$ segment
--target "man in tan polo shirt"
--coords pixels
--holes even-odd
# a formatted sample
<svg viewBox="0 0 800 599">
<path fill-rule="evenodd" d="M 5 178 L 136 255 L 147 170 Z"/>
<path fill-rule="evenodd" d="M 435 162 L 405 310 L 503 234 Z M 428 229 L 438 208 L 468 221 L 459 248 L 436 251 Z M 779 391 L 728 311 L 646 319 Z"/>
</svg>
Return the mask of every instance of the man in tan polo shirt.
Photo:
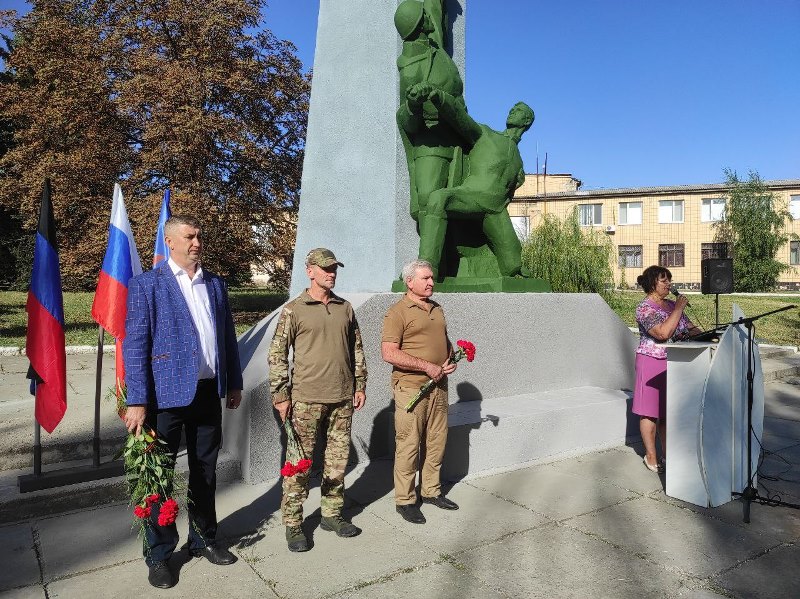
<svg viewBox="0 0 800 599">
<path fill-rule="evenodd" d="M 344 499 L 344 477 L 349 455 L 350 435 L 353 410 L 364 406 L 367 373 L 360 332 L 351 304 L 333 293 L 338 266 L 343 266 L 329 249 L 317 248 L 308 253 L 306 260 L 306 269 L 311 285 L 283 308 L 269 352 L 269 376 L 272 401 L 282 420 L 291 417 L 292 425 L 307 458 L 313 457 L 318 429 L 325 427 L 326 444 L 321 485 L 321 528 L 343 537 L 354 537 L 362 531 L 341 516 Z M 308 471 L 284 478 L 281 506 L 289 551 L 308 551 L 308 543 L 301 527 L 303 519 L 303 503 L 308 495 Z M 288 355 L 291 347 L 294 351 L 292 374 L 290 378 Z"/>
<path fill-rule="evenodd" d="M 394 473 L 396 510 L 407 521 L 421 524 L 427 521 L 418 506 L 415 485 L 417 470 L 421 469 L 421 501 L 443 509 L 454 510 L 459 506 L 441 494 L 440 473 L 448 431 L 448 412 L 447 375 L 456 370 L 456 364 L 449 361 L 452 347 L 447 335 L 445 318 L 441 306 L 430 298 L 433 292 L 434 282 L 431 265 L 427 261 L 418 260 L 405 265 L 402 273 L 408 292 L 386 312 L 382 334 L 382 358 L 394 367 L 391 378 L 395 404 L 396 447 Z M 430 378 L 438 384 L 416 404 L 410 413 L 404 407 Z M 419 464 L 420 444 L 425 447 L 423 464 Z"/>
</svg>

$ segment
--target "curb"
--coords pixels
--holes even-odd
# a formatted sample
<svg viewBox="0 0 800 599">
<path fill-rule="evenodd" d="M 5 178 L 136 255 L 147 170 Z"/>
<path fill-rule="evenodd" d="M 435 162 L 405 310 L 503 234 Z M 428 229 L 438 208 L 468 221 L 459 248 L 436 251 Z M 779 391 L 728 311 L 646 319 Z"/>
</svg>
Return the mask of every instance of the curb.
<svg viewBox="0 0 800 599">
<path fill-rule="evenodd" d="M 65 350 L 67 355 L 97 354 L 97 346 L 66 346 Z M 25 347 L 0 347 L 0 357 L 5 356 L 25 356 Z M 103 354 L 115 354 L 115 345 L 104 345 L 103 350 Z"/>
</svg>

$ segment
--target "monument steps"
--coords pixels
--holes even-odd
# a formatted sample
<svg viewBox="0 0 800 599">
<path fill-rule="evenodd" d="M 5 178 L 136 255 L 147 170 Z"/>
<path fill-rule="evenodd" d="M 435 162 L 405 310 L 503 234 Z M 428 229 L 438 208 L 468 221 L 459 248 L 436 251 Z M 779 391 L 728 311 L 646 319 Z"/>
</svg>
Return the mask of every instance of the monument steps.
<svg viewBox="0 0 800 599">
<path fill-rule="evenodd" d="M 600 447 L 624 444 L 628 437 L 638 434 L 638 425 L 629 415 L 630 391 L 588 386 L 584 386 L 475 401 L 459 402 L 450 405 L 448 441 L 442 475 L 448 480 L 458 480 L 473 472 L 507 468 L 558 455 L 570 453 L 584 453 Z"/>
</svg>

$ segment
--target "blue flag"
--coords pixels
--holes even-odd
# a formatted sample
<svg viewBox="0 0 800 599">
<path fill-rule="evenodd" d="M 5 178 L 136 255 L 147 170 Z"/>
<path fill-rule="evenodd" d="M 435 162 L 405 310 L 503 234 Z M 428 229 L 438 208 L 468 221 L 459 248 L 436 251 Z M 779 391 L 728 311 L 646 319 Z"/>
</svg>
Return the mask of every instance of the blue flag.
<svg viewBox="0 0 800 599">
<path fill-rule="evenodd" d="M 169 251 L 164 238 L 164 229 L 166 221 L 171 217 L 171 212 L 169 204 L 170 200 L 170 191 L 168 188 L 164 193 L 163 199 L 160 211 L 154 249 L 153 269 L 161 262 L 169 258 Z"/>
</svg>

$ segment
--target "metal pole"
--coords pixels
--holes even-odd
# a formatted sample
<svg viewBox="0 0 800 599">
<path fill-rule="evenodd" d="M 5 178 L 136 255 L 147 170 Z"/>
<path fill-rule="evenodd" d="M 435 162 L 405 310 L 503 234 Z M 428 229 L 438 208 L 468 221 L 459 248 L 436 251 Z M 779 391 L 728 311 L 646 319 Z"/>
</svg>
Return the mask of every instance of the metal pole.
<svg viewBox="0 0 800 599">
<path fill-rule="evenodd" d="M 98 325 L 97 365 L 96 368 L 96 387 L 95 400 L 94 423 L 93 450 L 93 466 L 97 469 L 100 465 L 100 408 L 101 394 L 104 333 L 102 326 Z"/>
<path fill-rule="evenodd" d="M 34 476 L 41 476 L 41 450 L 40 427 L 39 423 L 35 419 L 34 428 L 34 473 L 33 471 Z"/>
</svg>

